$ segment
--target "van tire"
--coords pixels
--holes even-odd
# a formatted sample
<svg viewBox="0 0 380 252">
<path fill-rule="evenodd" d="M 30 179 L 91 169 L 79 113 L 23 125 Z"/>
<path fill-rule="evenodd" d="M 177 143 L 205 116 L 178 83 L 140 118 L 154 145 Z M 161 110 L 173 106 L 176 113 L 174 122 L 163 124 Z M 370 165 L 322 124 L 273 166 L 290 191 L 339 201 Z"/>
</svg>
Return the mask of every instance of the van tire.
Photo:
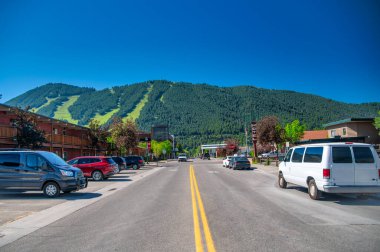
<svg viewBox="0 0 380 252">
<path fill-rule="evenodd" d="M 44 185 L 43 190 L 44 195 L 50 198 L 54 198 L 59 196 L 60 194 L 60 189 L 59 185 L 55 182 L 48 182 Z"/>
<path fill-rule="evenodd" d="M 284 189 L 287 188 L 287 182 L 284 178 L 281 172 L 278 177 L 278 181 L 279 187 Z"/>
<path fill-rule="evenodd" d="M 320 199 L 321 195 L 321 191 L 318 189 L 314 179 L 311 179 L 308 184 L 308 192 L 311 199 L 316 200 Z"/>
<path fill-rule="evenodd" d="M 101 171 L 97 170 L 93 171 L 93 172 L 91 176 L 94 181 L 100 181 L 104 179 L 104 177 Z"/>
</svg>

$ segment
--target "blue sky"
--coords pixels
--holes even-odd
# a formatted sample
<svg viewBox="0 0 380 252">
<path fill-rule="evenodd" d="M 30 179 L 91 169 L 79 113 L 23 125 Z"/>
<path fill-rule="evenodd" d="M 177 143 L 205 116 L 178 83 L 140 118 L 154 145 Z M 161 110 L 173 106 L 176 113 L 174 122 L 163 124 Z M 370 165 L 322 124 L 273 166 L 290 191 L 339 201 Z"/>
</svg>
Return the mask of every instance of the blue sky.
<svg viewBox="0 0 380 252">
<path fill-rule="evenodd" d="M 112 86 L 157 79 L 198 83 L 207 83 L 220 86 L 251 85 L 272 89 L 283 89 L 315 94 L 336 100 L 354 103 L 380 101 L 380 1 L 346 0 L 255 1 L 207 1 L 203 0 L 179 1 L 150 1 L 146 0 L 132 1 L 41 1 L 0 0 L 0 92 L 3 96 L 3 102 L 37 86 L 50 82 L 59 82 L 100 89 Z"/>
</svg>

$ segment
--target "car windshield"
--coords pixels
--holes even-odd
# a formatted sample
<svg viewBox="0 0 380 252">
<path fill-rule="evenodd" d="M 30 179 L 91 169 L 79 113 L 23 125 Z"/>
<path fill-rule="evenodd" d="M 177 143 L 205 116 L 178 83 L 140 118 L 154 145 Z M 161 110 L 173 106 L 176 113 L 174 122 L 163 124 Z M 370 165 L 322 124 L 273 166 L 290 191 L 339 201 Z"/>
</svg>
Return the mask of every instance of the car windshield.
<svg viewBox="0 0 380 252">
<path fill-rule="evenodd" d="M 69 166 L 63 159 L 54 153 L 50 152 L 40 152 L 40 154 L 52 164 L 58 166 Z"/>
<path fill-rule="evenodd" d="M 244 157 L 236 157 L 235 160 L 239 162 L 244 161 L 248 161 L 248 159 Z"/>
</svg>

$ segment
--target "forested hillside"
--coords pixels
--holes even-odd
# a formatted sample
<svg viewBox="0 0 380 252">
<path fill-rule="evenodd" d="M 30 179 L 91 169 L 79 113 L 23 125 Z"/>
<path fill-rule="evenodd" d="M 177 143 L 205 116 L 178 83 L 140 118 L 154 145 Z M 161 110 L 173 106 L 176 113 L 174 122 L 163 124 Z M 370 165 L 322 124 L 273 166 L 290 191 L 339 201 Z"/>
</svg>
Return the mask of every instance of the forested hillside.
<svg viewBox="0 0 380 252">
<path fill-rule="evenodd" d="M 48 84 L 32 90 L 7 102 L 8 105 L 25 107 L 30 105 L 38 113 L 56 117 L 64 112 L 57 110 L 66 104 L 75 101 L 66 111 L 71 115 L 63 116 L 82 125 L 87 125 L 92 118 L 102 119 L 102 123 L 107 123 L 115 116 L 137 118 L 136 121 L 141 129 L 149 131 L 151 126 L 155 124 L 169 124 L 170 132 L 180 139 L 184 146 L 192 148 L 202 143 L 219 142 L 228 137 L 238 137 L 242 142 L 244 135 L 244 125 L 254 118 L 258 119 L 268 115 L 277 115 L 283 124 L 298 119 L 310 129 L 321 128 L 324 123 L 351 117 L 375 117 L 380 109 L 380 103 L 350 104 L 335 101 L 317 96 L 289 91 L 264 89 L 250 86 L 230 87 L 220 87 L 203 84 L 182 83 L 165 81 L 149 81 L 130 85 L 125 85 L 97 91 L 91 88 L 83 88 L 62 84 Z"/>
</svg>

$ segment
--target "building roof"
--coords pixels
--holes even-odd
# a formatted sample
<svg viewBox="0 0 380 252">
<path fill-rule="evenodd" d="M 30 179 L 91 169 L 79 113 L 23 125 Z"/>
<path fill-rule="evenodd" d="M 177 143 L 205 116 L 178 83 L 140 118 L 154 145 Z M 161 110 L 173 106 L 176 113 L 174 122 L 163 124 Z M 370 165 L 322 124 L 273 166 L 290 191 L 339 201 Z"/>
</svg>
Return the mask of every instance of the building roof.
<svg viewBox="0 0 380 252">
<path fill-rule="evenodd" d="M 326 127 L 324 128 L 331 126 L 337 125 L 345 123 L 354 122 L 371 122 L 371 124 L 374 120 L 374 118 L 348 118 L 346 119 L 345 119 L 329 123 L 323 125 L 323 127 Z"/>
<path fill-rule="evenodd" d="M 311 131 L 304 131 L 304 134 L 301 140 L 307 140 L 320 139 L 327 138 L 328 136 L 328 131 L 326 130 L 315 130 Z"/>
</svg>

